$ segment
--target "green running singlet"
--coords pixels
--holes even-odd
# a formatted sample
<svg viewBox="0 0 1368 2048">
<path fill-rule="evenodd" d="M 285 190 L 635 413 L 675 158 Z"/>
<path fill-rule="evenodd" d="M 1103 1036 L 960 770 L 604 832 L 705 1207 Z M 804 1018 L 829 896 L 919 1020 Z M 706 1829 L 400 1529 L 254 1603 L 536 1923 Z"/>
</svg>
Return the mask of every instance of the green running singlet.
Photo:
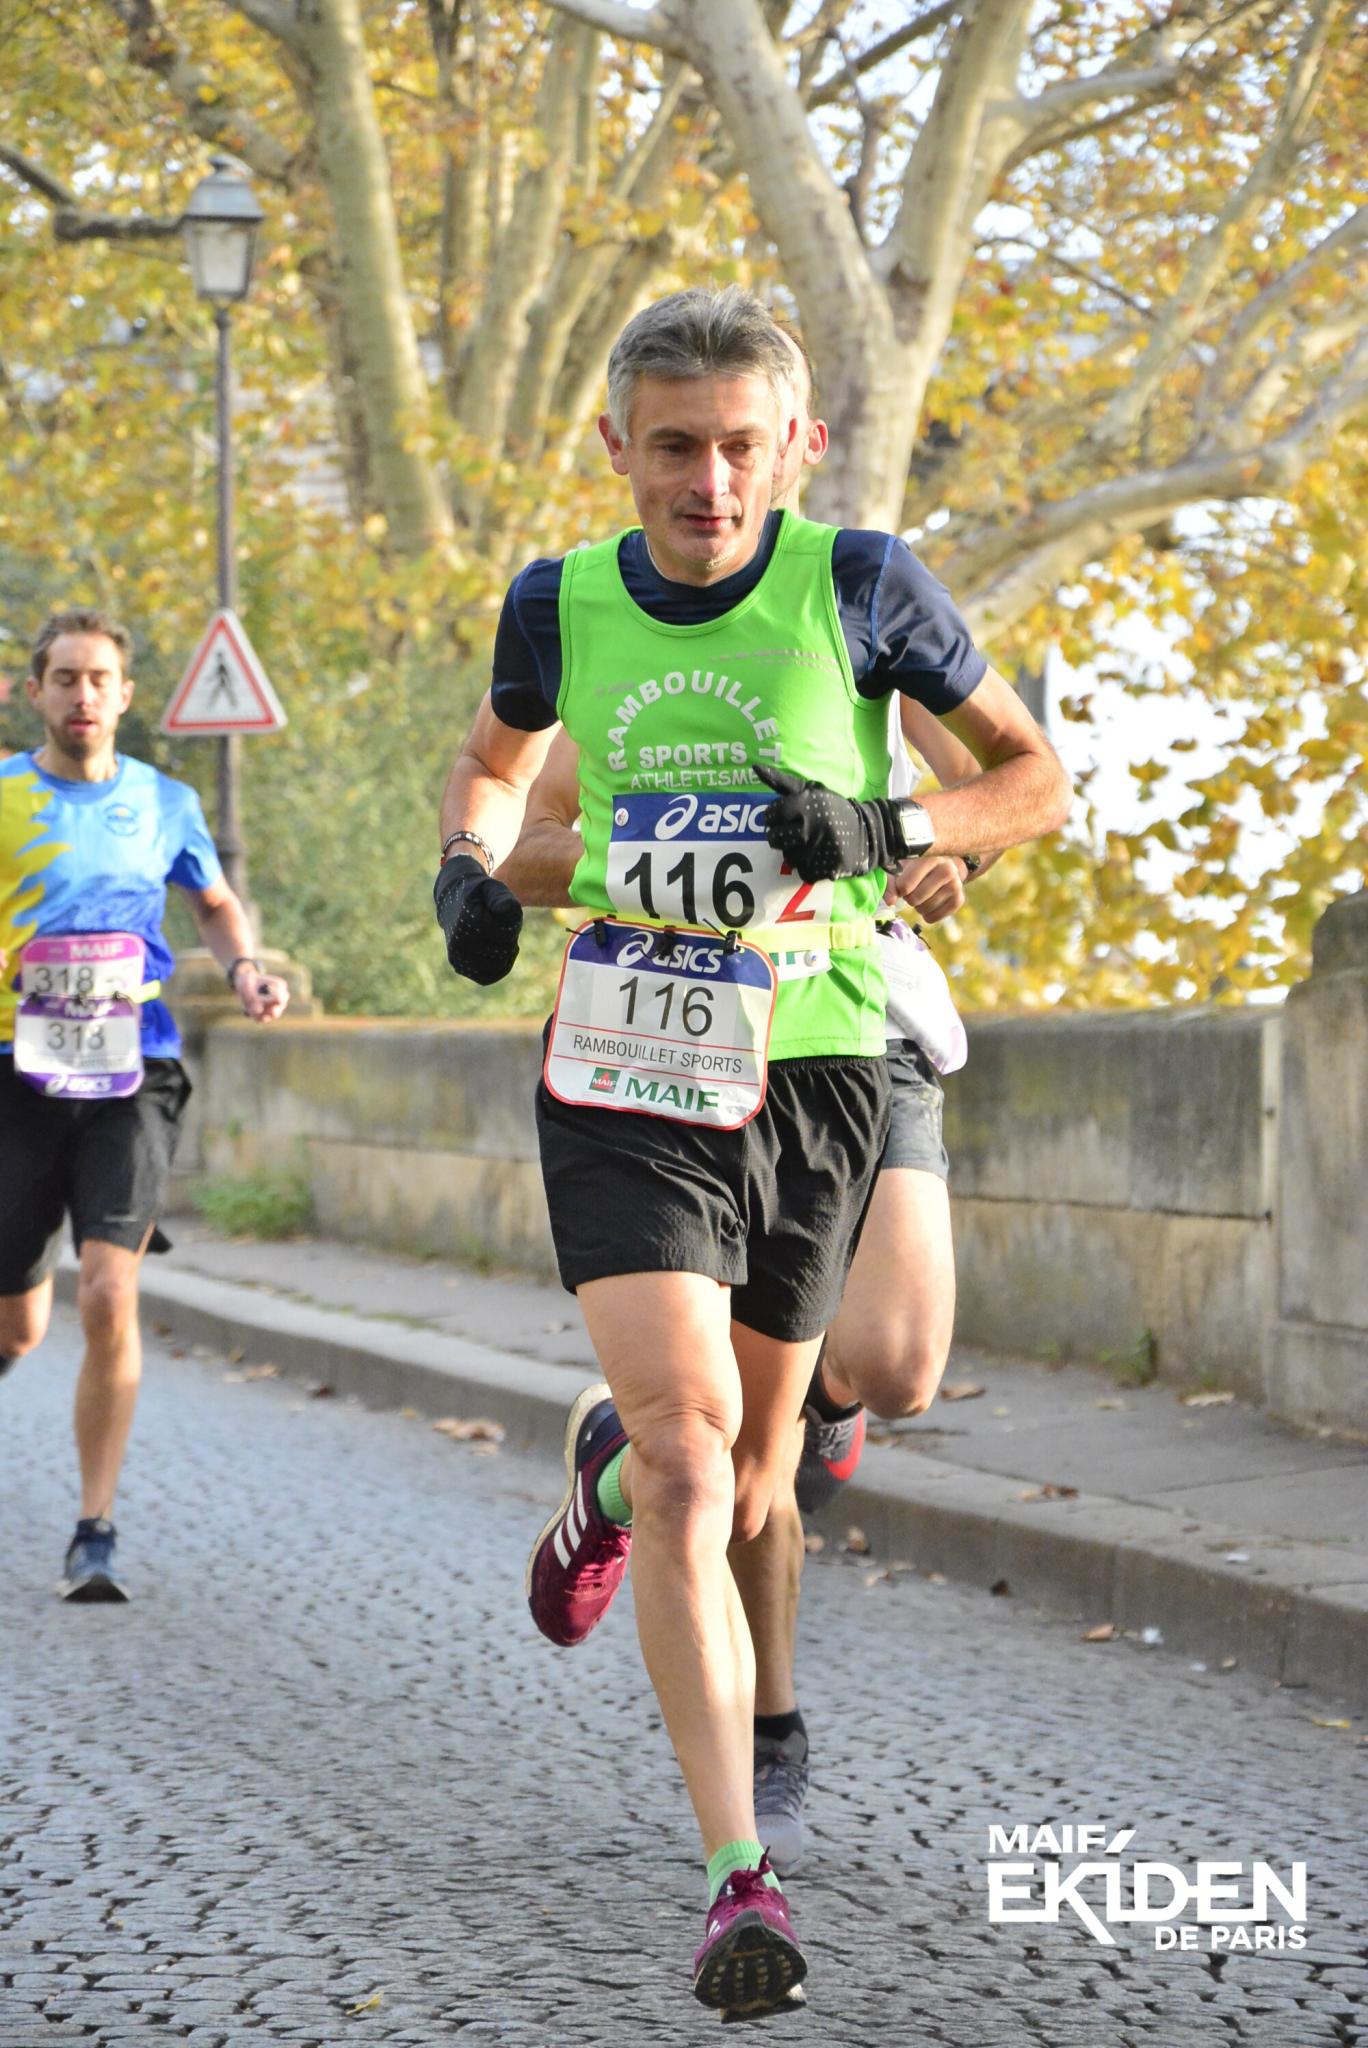
<svg viewBox="0 0 1368 2048">
<path fill-rule="evenodd" d="M 890 768 L 888 706 L 857 693 L 837 606 L 830 559 L 837 530 L 784 513 L 771 560 L 758 584 L 739 604 L 715 620 L 683 626 L 658 623 L 629 597 L 616 562 L 621 536 L 566 556 L 558 600 L 563 667 L 557 712 L 580 753 L 583 849 L 569 892 L 575 905 L 639 922 L 753 930 L 780 970 L 770 1054 L 773 1060 L 827 1055 L 880 1056 L 884 1048 L 884 977 L 873 922 L 884 884 L 884 872 L 806 887 L 767 845 L 757 819 L 773 796 L 753 775 L 755 762 L 781 766 L 860 800 L 887 794 Z"/>
</svg>

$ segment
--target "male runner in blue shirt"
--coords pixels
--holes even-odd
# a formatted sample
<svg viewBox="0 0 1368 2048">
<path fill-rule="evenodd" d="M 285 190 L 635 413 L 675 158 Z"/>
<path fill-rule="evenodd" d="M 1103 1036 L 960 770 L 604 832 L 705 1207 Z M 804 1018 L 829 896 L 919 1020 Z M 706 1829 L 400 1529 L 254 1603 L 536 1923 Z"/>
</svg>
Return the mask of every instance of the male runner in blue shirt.
<svg viewBox="0 0 1368 2048">
<path fill-rule="evenodd" d="M 63 1218 L 69 1214 L 80 1265 L 77 1300 L 86 1346 L 74 1400 L 82 1505 L 58 1590 L 65 1599 L 87 1602 L 127 1599 L 114 1568 L 113 1502 L 142 1372 L 137 1297 L 139 1264 L 155 1235 L 190 1083 L 179 1061 L 179 1032 L 159 992 L 174 963 L 162 929 L 167 882 L 184 890 L 203 942 L 223 967 L 246 1015 L 261 1022 L 279 1016 L 289 999 L 286 984 L 255 961 L 247 913 L 225 879 L 195 791 L 116 751 L 116 728 L 132 697 L 129 633 L 105 613 L 84 607 L 50 615 L 34 640 L 27 692 L 46 729 L 43 745 L 0 762 L 0 1377 L 41 1342 L 48 1325 Z"/>
</svg>

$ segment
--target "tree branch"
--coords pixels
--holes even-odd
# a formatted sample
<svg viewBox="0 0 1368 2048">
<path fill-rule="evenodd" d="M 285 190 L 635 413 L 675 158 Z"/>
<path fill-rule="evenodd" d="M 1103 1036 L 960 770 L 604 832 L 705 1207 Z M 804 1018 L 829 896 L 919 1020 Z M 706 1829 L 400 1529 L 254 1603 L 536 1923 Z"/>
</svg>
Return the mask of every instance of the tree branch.
<svg viewBox="0 0 1368 2048">
<path fill-rule="evenodd" d="M 1226 274 L 1246 226 L 1265 203 L 1273 186 L 1301 150 L 1314 104 L 1326 77 L 1325 46 L 1336 14 L 1344 0 L 1319 0 L 1293 59 L 1288 85 L 1270 136 L 1239 185 L 1194 248 L 1181 283 L 1156 321 L 1133 373 L 1108 406 L 1091 438 L 1103 449 L 1121 447 L 1131 438 L 1171 365 L 1199 329 L 1213 292 Z"/>
<path fill-rule="evenodd" d="M 957 11 L 960 0 L 945 0 L 945 4 L 934 6 L 871 46 L 816 85 L 805 101 L 811 111 L 838 100 L 848 85 L 851 74 L 863 75 L 911 44 L 926 37 L 951 19 Z"/>
<path fill-rule="evenodd" d="M 1287 0 L 1244 0 L 1224 16 L 1208 19 L 1213 9 L 1178 11 L 1134 38 L 1106 68 L 1085 78 L 1067 80 L 1020 104 L 1026 133 L 1003 167 L 1009 172 L 1034 156 L 1118 127 L 1152 107 L 1174 99 L 1184 90 L 1208 86 L 1234 64 L 1243 49 L 1234 32 L 1250 17 L 1273 19 L 1286 10 Z M 1081 122 L 1075 118 L 1084 109 L 1130 94 L 1127 102 Z M 1213 40 L 1219 45 L 1217 54 L 1199 62 L 1190 53 L 1199 42 Z"/>
<path fill-rule="evenodd" d="M 1363 205 L 1247 303 L 1232 324 L 1223 349 L 1208 370 L 1197 405 L 1199 420 L 1210 411 L 1222 392 L 1230 390 L 1243 363 L 1281 312 L 1300 298 L 1304 287 L 1329 257 L 1350 255 L 1368 243 L 1368 205 Z"/>
<path fill-rule="evenodd" d="M 127 32 L 129 58 L 137 65 L 163 79 L 183 108 L 193 131 L 205 142 L 230 146 L 260 178 L 288 189 L 291 183 L 291 156 L 264 127 L 225 96 L 207 72 L 194 63 L 169 30 L 156 0 L 108 0 L 108 4 Z"/>
<path fill-rule="evenodd" d="M 89 212 L 82 208 L 76 195 L 64 184 L 19 151 L 0 142 L 0 163 L 53 206 L 53 234 L 58 241 L 71 243 L 90 240 L 126 241 L 167 239 L 180 231 L 180 217 L 166 218 L 138 215 L 122 216 Z"/>
<path fill-rule="evenodd" d="M 1201 452 L 1167 468 L 1114 479 L 1038 508 L 1010 529 L 989 533 L 954 552 L 938 571 L 958 594 L 971 630 L 987 639 L 1009 627 L 1038 601 L 1119 540 L 1199 502 L 1285 494 L 1300 477 L 1342 424 L 1368 409 L 1368 336 L 1363 337 L 1342 370 L 1280 435 L 1261 445 Z"/>
<path fill-rule="evenodd" d="M 623 0 L 548 0 L 552 7 L 584 24 L 626 40 L 645 43 L 675 55 L 686 54 L 682 35 L 668 19 L 660 3 L 644 10 L 625 4 Z"/>
<path fill-rule="evenodd" d="M 305 47 L 295 19 L 278 0 L 225 0 L 236 12 L 283 44 L 297 57 L 303 59 Z"/>
</svg>

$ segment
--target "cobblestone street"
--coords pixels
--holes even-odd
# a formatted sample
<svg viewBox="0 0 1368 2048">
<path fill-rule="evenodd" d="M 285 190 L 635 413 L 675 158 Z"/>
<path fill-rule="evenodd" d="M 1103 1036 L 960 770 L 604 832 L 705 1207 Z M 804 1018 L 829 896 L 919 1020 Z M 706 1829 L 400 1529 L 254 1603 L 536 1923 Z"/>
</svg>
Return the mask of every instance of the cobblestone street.
<svg viewBox="0 0 1368 2048">
<path fill-rule="evenodd" d="M 574 1656 L 551 1651 L 533 1632 L 521 1594 L 526 1547 L 560 1489 L 552 1464 L 450 1441 L 419 1420 L 373 1412 L 150 1343 L 145 1387 L 117 1514 L 131 1606 L 66 1608 L 52 1594 L 75 1506 L 69 1407 L 77 1350 L 71 1313 L 60 1310 L 48 1343 L 1 1384 L 0 1612 L 0 2048 L 375 2044 L 634 2048 L 711 2039 L 717 2023 L 690 1999 L 687 1965 L 702 1929 L 703 1879 L 687 1803 L 643 1677 L 627 1600 Z M 800 1694 L 815 1748 L 810 1858 L 789 1893 L 811 1966 L 808 2013 L 771 2021 L 763 2038 L 824 2048 L 1140 2048 L 1349 2048 L 1368 2043 L 1368 1753 L 1363 1730 L 1315 1726 L 1341 1710 L 1130 1642 L 1083 1644 L 1075 1623 L 829 1551 L 809 1562 Z M 1083 1822 L 1137 1830 L 1128 1855 L 1190 1867 L 1200 1858 L 1306 1860 L 1310 1873 L 1307 1947 L 1298 1952 L 1156 1953 L 1152 1929 L 1121 1927 L 1107 1949 L 1067 1909 L 1061 1926 L 990 1926 L 985 1873 L 989 1825 Z"/>
</svg>

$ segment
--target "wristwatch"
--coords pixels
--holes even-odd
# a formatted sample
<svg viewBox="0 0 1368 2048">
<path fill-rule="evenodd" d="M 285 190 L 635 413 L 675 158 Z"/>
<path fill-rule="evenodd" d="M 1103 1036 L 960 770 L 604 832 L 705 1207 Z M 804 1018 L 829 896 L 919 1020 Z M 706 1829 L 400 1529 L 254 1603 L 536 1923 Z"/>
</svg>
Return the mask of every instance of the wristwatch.
<svg viewBox="0 0 1368 2048">
<path fill-rule="evenodd" d="M 908 799 L 897 801 L 895 808 L 896 821 L 903 841 L 902 858 L 916 857 L 928 851 L 933 846 L 935 834 L 929 815 L 920 803 Z"/>
</svg>

